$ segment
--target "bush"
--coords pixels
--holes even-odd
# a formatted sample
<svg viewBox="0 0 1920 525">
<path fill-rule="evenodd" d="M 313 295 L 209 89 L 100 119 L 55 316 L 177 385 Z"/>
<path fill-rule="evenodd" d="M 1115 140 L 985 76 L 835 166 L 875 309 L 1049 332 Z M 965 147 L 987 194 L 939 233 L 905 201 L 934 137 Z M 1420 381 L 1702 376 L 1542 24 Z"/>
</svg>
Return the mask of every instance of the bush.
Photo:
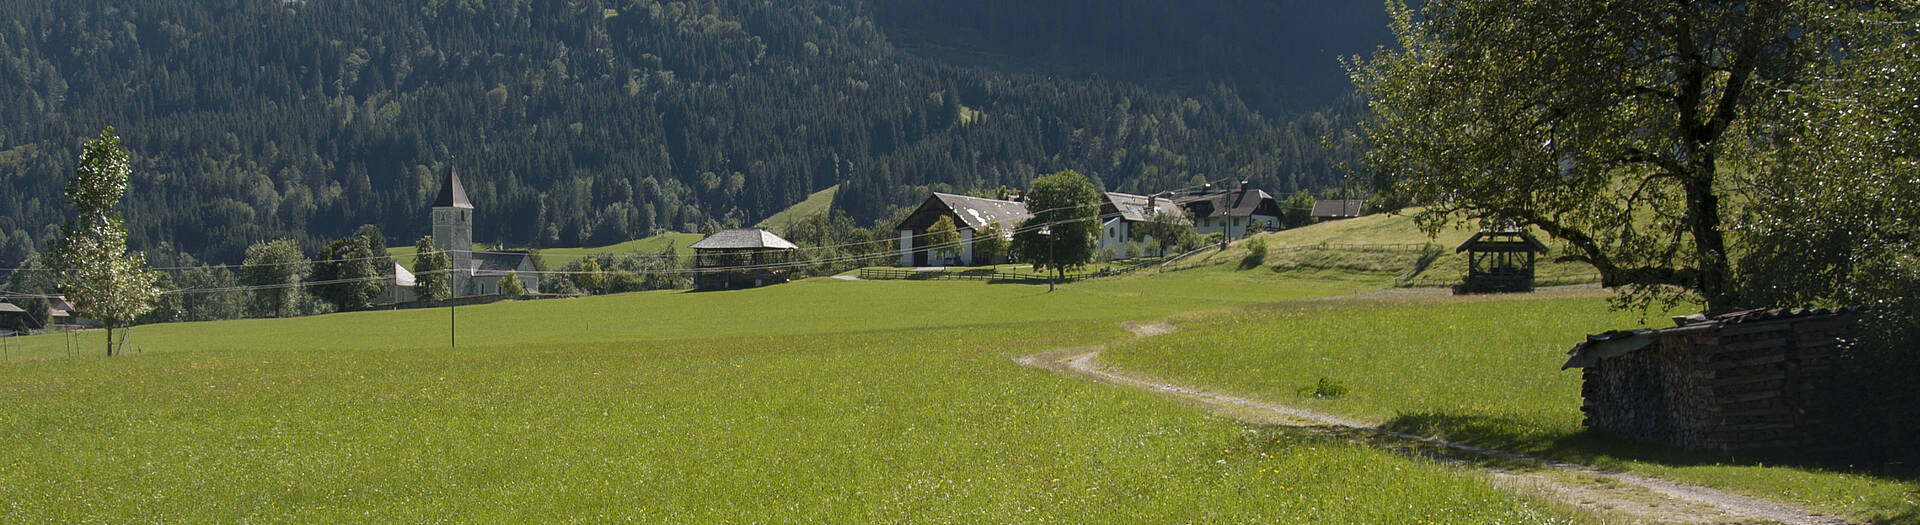
<svg viewBox="0 0 1920 525">
<path fill-rule="evenodd" d="M 1243 258 L 1239 265 L 1241 269 L 1246 269 L 1258 267 L 1262 265 L 1268 252 L 1268 248 L 1265 238 L 1256 237 L 1245 242 L 1244 245 L 1248 252 Z"/>
<path fill-rule="evenodd" d="M 1303 387 L 1298 390 L 1299 396 L 1310 396 L 1318 398 L 1335 398 L 1343 396 L 1350 390 L 1340 382 L 1321 376 L 1316 385 L 1312 386 Z"/>
</svg>

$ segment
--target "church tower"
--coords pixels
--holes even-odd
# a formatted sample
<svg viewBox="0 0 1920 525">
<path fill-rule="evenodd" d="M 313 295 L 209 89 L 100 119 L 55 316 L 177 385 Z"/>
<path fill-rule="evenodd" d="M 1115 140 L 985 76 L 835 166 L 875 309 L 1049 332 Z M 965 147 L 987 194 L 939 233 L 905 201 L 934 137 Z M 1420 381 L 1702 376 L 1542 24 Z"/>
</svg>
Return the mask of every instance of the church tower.
<svg viewBox="0 0 1920 525">
<path fill-rule="evenodd" d="M 432 209 L 432 234 L 436 248 L 447 252 L 452 268 L 448 281 L 454 296 L 471 295 L 470 282 L 474 267 L 472 251 L 473 209 L 455 169 L 450 165 Z"/>
</svg>

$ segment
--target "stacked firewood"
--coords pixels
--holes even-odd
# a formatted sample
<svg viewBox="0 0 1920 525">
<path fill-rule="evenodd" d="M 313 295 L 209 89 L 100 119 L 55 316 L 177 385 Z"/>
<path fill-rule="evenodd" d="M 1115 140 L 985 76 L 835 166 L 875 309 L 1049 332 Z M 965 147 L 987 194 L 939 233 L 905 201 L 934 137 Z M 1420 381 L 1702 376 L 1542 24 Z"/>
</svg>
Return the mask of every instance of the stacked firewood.
<svg viewBox="0 0 1920 525">
<path fill-rule="evenodd" d="M 1852 325 L 1852 314 L 1844 311 L 1756 311 L 1716 318 L 1640 335 L 1653 339 L 1646 347 L 1599 361 L 1583 371 L 1586 425 L 1625 436 L 1692 449 L 1726 452 L 1791 452 L 1797 455 L 1820 454 L 1834 444 L 1830 423 L 1834 369 L 1841 338 Z"/>
</svg>

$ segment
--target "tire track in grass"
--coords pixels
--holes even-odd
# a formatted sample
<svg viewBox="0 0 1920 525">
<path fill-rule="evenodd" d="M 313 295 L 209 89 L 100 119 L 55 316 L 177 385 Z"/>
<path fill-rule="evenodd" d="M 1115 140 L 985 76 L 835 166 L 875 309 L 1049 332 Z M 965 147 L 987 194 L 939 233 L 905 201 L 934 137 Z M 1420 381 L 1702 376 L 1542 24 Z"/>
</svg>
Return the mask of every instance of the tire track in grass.
<svg viewBox="0 0 1920 525">
<path fill-rule="evenodd" d="M 1168 383 L 1096 363 L 1103 346 L 1056 349 L 1014 359 L 1019 364 L 1196 401 L 1211 407 L 1236 412 L 1250 411 L 1295 422 L 1289 426 L 1322 426 L 1373 433 L 1495 459 L 1537 465 L 1560 475 L 1476 465 L 1462 459 L 1428 456 L 1433 459 L 1485 470 L 1498 484 L 1578 508 L 1639 522 L 1680 523 L 1723 523 L 1762 520 L 1793 525 L 1846 524 L 1845 520 L 1792 506 L 1702 486 L 1601 469 L 1391 430 L 1330 415 Z M 1169 334 L 1176 329 L 1167 323 L 1125 323 L 1122 327 L 1138 338 Z M 1565 476 L 1603 481 L 1596 483 L 1574 483 Z"/>
</svg>

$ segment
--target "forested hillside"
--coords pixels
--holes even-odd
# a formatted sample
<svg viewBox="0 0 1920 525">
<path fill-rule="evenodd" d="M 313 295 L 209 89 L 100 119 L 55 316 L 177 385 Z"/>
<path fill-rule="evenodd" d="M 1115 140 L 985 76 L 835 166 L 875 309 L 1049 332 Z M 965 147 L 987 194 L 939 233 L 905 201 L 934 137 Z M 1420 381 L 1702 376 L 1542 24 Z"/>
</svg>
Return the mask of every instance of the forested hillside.
<svg viewBox="0 0 1920 525">
<path fill-rule="evenodd" d="M 841 183 L 834 206 L 865 223 L 921 198 L 927 189 L 962 191 L 1024 186 L 1034 175 L 1072 167 L 1113 190 L 1154 191 L 1206 180 L 1249 179 L 1274 192 L 1333 184 L 1351 150 L 1337 140 L 1327 149 L 1321 143 L 1356 110 L 1340 96 L 1291 104 L 1286 121 L 1264 117 L 1241 94 L 1258 92 L 1267 105 L 1289 69 L 1259 66 L 1228 75 L 1223 60 L 1256 60 L 1258 53 L 1218 57 L 1220 46 L 1275 27 L 1258 20 L 1288 13 L 1255 7 L 1189 49 L 1179 33 L 1155 36 L 1154 45 L 1125 50 L 1142 65 L 1197 63 L 1176 83 L 1108 68 L 1047 74 L 1034 69 L 1068 54 L 981 60 L 1005 49 L 983 48 L 965 60 L 905 51 L 892 42 L 937 39 L 953 50 L 972 44 L 932 32 L 917 10 L 939 17 L 956 16 L 944 1 L 886 1 L 883 16 L 860 0 L 566 0 L 436 0 L 425 2 L 202 0 L 3 0 L 0 24 L 0 184 L 0 267 L 12 266 L 68 214 L 60 194 L 83 139 L 116 125 L 136 163 L 126 214 L 133 247 L 235 262 L 249 243 L 288 235 L 311 246 L 370 222 L 400 242 L 426 233 L 426 206 L 436 190 L 436 174 L 456 165 L 480 210 L 475 240 L 512 246 L 607 244 L 664 229 L 695 229 L 711 223 L 751 224 L 821 189 Z M 1105 4 L 1090 5 L 1075 32 L 1141 30 L 1141 21 L 1097 15 Z M 1336 60 L 1325 49 L 1274 50 L 1276 62 Z M 1210 19 L 1169 20 L 1169 27 L 1194 28 Z M 1223 7 L 1187 11 L 1193 17 L 1219 17 Z"/>
</svg>

